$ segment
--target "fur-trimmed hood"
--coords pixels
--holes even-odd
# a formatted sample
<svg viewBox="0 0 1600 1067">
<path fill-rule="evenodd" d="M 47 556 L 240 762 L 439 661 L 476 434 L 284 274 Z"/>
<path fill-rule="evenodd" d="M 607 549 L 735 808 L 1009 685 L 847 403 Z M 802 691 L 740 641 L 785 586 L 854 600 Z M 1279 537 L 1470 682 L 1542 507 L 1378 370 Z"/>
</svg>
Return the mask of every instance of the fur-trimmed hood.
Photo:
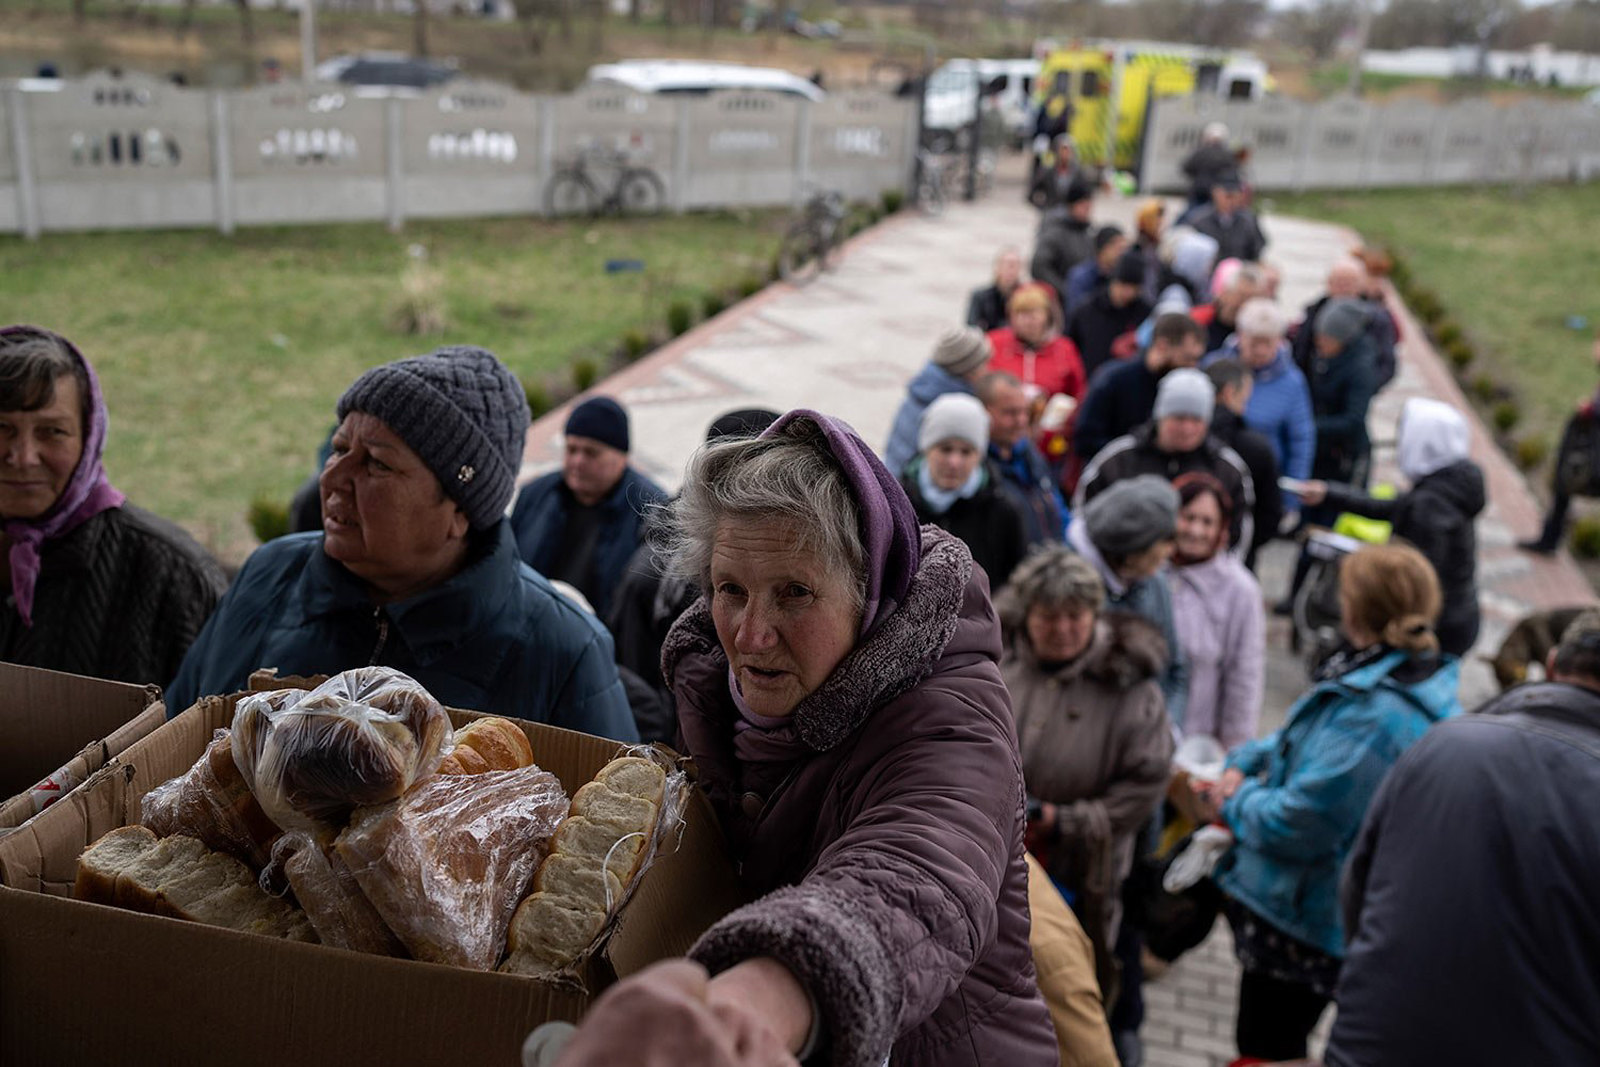
<svg viewBox="0 0 1600 1067">
<path fill-rule="evenodd" d="M 921 562 L 902 603 L 853 649 L 826 680 L 797 706 L 791 717 L 799 737 L 810 750 L 824 752 L 836 746 L 857 729 L 875 709 L 926 679 L 955 634 L 965 591 L 972 572 L 972 557 L 964 542 L 933 525 L 921 527 Z M 728 662 L 715 631 L 708 599 L 703 596 L 671 628 L 662 646 L 662 676 L 671 688 L 709 678 L 726 685 Z"/>
</svg>

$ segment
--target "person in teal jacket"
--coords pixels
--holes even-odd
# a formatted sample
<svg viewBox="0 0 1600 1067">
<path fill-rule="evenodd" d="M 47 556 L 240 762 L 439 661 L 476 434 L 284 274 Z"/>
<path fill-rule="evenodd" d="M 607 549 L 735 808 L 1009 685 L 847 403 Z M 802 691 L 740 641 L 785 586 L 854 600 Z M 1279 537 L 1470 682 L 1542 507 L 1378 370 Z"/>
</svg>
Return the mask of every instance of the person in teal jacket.
<svg viewBox="0 0 1600 1067">
<path fill-rule="evenodd" d="M 564 598 L 519 558 L 506 513 L 522 454 L 529 413 L 520 383 L 490 352 L 459 347 L 379 366 L 363 374 L 340 399 L 331 455 L 320 477 L 323 531 L 277 538 L 253 553 L 195 641 L 166 692 L 169 714 L 177 715 L 201 696 L 242 690 L 256 668 L 276 667 L 281 675 L 329 674 L 370 664 L 393 667 L 410 675 L 448 706 L 499 713 L 629 742 L 638 736 L 615 664 L 611 638 L 599 622 Z"/>
<path fill-rule="evenodd" d="M 1426 559 L 1407 545 L 1368 546 L 1344 560 L 1340 574 L 1344 629 L 1349 644 L 1318 670 L 1312 688 L 1293 705 L 1281 730 L 1236 748 L 1211 796 L 1235 842 L 1216 867 L 1215 878 L 1224 893 L 1243 972 L 1236 1035 L 1240 1056 L 1270 1061 L 1304 1059 L 1308 1037 L 1333 994 L 1345 946 L 1338 901 L 1340 875 L 1374 794 L 1393 764 L 1434 723 L 1458 713 L 1459 661 L 1439 653 L 1433 627 L 1442 603 L 1438 581 Z"/>
</svg>

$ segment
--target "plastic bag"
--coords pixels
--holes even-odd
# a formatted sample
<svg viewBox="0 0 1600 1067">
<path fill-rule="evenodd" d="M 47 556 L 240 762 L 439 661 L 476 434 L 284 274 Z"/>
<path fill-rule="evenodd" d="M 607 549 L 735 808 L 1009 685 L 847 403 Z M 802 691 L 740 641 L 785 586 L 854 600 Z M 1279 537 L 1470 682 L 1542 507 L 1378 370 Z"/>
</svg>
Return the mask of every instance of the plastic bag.
<svg viewBox="0 0 1600 1067">
<path fill-rule="evenodd" d="M 406 950 L 362 891 L 352 872 L 332 848 L 303 831 L 293 831 L 282 835 L 273 850 L 272 867 L 279 869 L 322 944 L 365 953 L 404 958 Z"/>
<path fill-rule="evenodd" d="M 280 836 L 280 828 L 262 809 L 233 759 L 231 731 L 217 730 L 203 754 L 186 773 L 152 789 L 142 800 L 140 822 L 159 837 L 181 835 L 199 839 L 210 849 L 232 855 L 259 872 L 267 863 L 274 840 Z"/>
<path fill-rule="evenodd" d="M 647 746 L 636 746 L 623 751 L 573 796 L 571 811 L 552 839 L 549 855 L 534 878 L 534 892 L 517 908 L 508 933 L 510 956 L 500 969 L 506 972 L 555 978 L 579 984 L 579 965 L 601 945 L 644 874 L 659 856 L 676 849 L 682 834 L 688 778 L 658 750 Z"/>
<path fill-rule="evenodd" d="M 418 682 L 391 668 L 371 667 L 340 673 L 310 692 L 286 690 L 254 694 L 239 701 L 233 721 L 234 760 L 266 813 L 283 828 L 314 831 L 340 825 L 354 808 L 390 802 L 421 779 L 433 773 L 452 746 L 452 726 L 444 709 Z"/>
<path fill-rule="evenodd" d="M 569 809 L 569 802 L 556 777 L 534 765 L 523 769 L 468 775 L 436 775 L 423 781 L 394 803 L 357 810 L 335 844 L 336 855 L 347 864 L 365 896 L 415 958 L 483 970 L 492 969 L 503 953 L 509 921 L 545 853 L 549 840 Z"/>
</svg>

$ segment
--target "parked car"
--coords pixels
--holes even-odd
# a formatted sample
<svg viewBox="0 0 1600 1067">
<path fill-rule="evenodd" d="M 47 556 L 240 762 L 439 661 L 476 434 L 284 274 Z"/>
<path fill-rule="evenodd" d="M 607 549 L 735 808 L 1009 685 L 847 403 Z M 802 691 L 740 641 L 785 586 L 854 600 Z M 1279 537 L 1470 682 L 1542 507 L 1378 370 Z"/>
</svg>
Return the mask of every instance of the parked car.
<svg viewBox="0 0 1600 1067">
<path fill-rule="evenodd" d="M 643 93 L 704 95 L 717 90 L 765 90 L 800 96 L 813 101 L 824 100 L 825 92 L 811 81 L 782 69 L 735 64 L 671 59 L 623 60 L 595 66 L 588 71 L 588 82 L 618 84 Z"/>
<path fill-rule="evenodd" d="M 402 53 L 382 52 L 370 52 L 335 57 L 318 65 L 314 70 L 318 81 L 335 82 L 358 87 L 364 86 L 422 90 L 447 82 L 459 76 L 461 72 L 453 61 L 442 61 L 413 57 Z"/>
</svg>

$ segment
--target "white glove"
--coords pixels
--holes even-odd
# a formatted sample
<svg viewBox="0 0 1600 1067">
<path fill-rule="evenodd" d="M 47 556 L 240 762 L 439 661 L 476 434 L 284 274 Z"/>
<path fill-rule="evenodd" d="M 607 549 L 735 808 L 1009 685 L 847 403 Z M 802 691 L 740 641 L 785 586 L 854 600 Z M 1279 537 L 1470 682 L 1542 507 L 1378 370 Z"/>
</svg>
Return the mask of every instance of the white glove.
<svg viewBox="0 0 1600 1067">
<path fill-rule="evenodd" d="M 1233 843 L 1233 835 L 1224 827 L 1209 825 L 1195 832 L 1188 845 L 1169 865 L 1164 875 L 1162 884 L 1165 891 L 1172 894 L 1181 893 L 1212 873 L 1219 860 Z"/>
</svg>

